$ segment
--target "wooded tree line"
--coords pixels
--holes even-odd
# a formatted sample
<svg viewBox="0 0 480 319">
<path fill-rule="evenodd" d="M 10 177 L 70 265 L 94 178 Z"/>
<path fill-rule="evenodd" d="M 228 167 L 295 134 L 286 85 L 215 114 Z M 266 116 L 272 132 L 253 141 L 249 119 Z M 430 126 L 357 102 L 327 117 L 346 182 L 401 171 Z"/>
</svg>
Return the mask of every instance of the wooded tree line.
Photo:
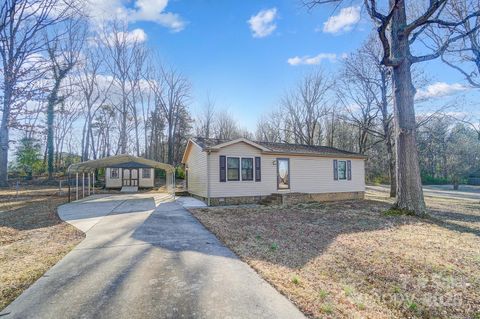
<svg viewBox="0 0 480 319">
<path fill-rule="evenodd" d="M 0 185 L 6 185 L 8 153 L 14 141 L 19 148 L 38 149 L 38 143 L 44 153 L 42 157 L 50 177 L 54 172 L 65 168 L 67 156 L 76 152 L 80 143 L 80 159 L 85 160 L 123 153 L 129 153 L 173 164 L 179 163 L 186 140 L 193 134 L 226 139 L 242 136 L 264 140 L 298 143 L 313 145 L 322 144 L 370 155 L 367 174 L 371 180 L 388 176 L 399 208 L 423 214 L 425 210 L 421 186 L 421 172 L 435 178 L 460 178 L 478 166 L 477 136 L 480 128 L 468 118 L 455 118 L 442 106 L 429 114 L 425 112 L 416 115 L 415 110 L 423 101 L 415 97 L 415 88 L 421 88 L 426 82 L 416 66 L 425 61 L 440 58 L 450 67 L 462 74 L 471 86 L 478 88 L 480 69 L 479 2 L 474 0 L 446 0 L 424 1 L 390 0 L 387 5 L 380 5 L 374 0 L 364 0 L 365 11 L 376 26 L 376 31 L 361 48 L 344 59 L 340 71 L 334 75 L 318 70 L 306 75 L 297 85 L 282 96 L 278 108 L 260 118 L 255 134 L 240 127 L 235 119 L 211 97 L 207 98 L 203 111 L 194 122 L 189 110 L 192 101 L 190 80 L 174 68 L 163 65 L 154 52 L 145 45 L 145 35 L 141 29 L 130 30 L 125 21 L 113 21 L 90 28 L 84 0 L 5 0 L 0 7 L 0 32 L 2 115 L 0 126 Z M 312 10 L 330 3 L 342 4 L 341 0 L 305 0 L 305 5 Z M 441 128 L 442 135 L 434 135 Z M 461 153 L 462 146 L 468 154 Z"/>
<path fill-rule="evenodd" d="M 82 161 L 113 155 L 128 153 L 174 164 L 179 162 L 192 125 L 192 120 L 188 111 L 191 95 L 191 85 L 188 79 L 174 68 L 161 63 L 155 53 L 145 45 L 145 35 L 141 29 L 130 30 L 125 21 L 116 20 L 92 26 L 88 16 L 86 2 L 81 0 L 8 0 L 0 6 L 0 48 L 2 63 L 2 120 L 0 130 L 0 184 L 6 185 L 8 150 L 13 146 L 21 149 L 44 144 L 43 162 L 50 179 L 55 171 L 63 171 L 68 163 L 64 161 L 78 151 Z"/>
</svg>

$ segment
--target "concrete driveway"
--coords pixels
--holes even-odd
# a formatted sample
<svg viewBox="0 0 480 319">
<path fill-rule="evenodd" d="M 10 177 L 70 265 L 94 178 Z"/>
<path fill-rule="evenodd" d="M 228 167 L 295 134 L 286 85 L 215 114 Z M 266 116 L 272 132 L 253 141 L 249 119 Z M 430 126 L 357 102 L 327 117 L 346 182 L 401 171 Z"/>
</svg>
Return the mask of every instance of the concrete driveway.
<svg viewBox="0 0 480 319">
<path fill-rule="evenodd" d="M 166 194 L 128 194 L 126 195 L 95 196 L 60 207 L 59 213 L 62 217 L 86 232 L 86 238 L 81 243 L 5 309 L 0 314 L 1 318 L 302 318 L 302 314 L 288 300 L 262 279 L 249 266 L 242 262 L 207 230 L 178 202 L 170 202 Z"/>
</svg>

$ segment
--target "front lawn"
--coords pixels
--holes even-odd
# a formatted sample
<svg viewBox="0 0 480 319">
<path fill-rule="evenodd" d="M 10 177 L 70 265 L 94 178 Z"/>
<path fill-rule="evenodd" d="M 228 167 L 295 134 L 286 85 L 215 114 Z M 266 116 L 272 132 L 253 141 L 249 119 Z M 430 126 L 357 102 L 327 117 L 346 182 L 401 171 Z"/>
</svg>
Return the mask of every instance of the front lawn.
<svg viewBox="0 0 480 319">
<path fill-rule="evenodd" d="M 72 226 L 61 221 L 56 212 L 58 206 L 66 202 L 67 197 L 54 195 L 59 190 L 54 188 L 46 189 L 38 188 L 28 190 L 21 190 L 17 197 L 16 192 L 8 189 L 0 190 L 0 310 L 4 308 L 34 282 L 84 238 L 84 234 Z"/>
<path fill-rule="evenodd" d="M 385 214 L 389 207 L 389 200 L 384 192 L 367 193 L 367 200 L 331 203 L 308 203 L 285 207 L 222 207 L 194 209 L 192 213 L 242 259 L 250 265 L 264 278 L 290 299 L 309 317 L 322 318 L 480 318 L 480 205 L 479 201 L 426 198 L 432 219 L 423 219 L 407 216 L 389 216 Z"/>
</svg>

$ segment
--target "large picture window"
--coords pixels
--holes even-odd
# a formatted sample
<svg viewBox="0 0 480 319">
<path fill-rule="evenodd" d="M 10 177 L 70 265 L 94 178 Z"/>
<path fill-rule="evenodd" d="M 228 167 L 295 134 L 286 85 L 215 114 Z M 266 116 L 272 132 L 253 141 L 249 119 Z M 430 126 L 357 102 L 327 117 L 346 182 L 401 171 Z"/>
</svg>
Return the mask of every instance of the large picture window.
<svg viewBox="0 0 480 319">
<path fill-rule="evenodd" d="M 228 181 L 239 181 L 240 179 L 240 159 L 237 157 L 227 157 L 227 177 Z"/>
<path fill-rule="evenodd" d="M 242 181 L 253 181 L 253 158 L 242 158 L 241 161 L 241 173 Z"/>
<path fill-rule="evenodd" d="M 347 162 L 345 161 L 339 160 L 338 163 L 338 179 L 341 180 L 346 180 L 347 178 Z"/>
<path fill-rule="evenodd" d="M 277 159 L 277 179 L 278 189 L 288 189 L 290 188 L 289 177 L 289 159 L 282 158 L 284 159 Z"/>
</svg>

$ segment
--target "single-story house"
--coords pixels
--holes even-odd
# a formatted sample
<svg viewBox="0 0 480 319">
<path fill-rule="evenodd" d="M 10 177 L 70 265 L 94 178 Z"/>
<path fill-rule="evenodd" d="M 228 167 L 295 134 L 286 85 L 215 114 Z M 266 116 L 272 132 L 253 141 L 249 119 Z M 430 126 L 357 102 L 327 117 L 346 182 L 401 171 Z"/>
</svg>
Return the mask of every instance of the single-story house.
<svg viewBox="0 0 480 319">
<path fill-rule="evenodd" d="M 360 154 L 329 147 L 282 143 L 262 142 L 241 138 L 230 140 L 209 139 L 197 137 L 189 140 L 181 162 L 185 165 L 187 191 L 192 195 L 205 201 L 210 205 L 217 205 L 262 202 L 291 203 L 300 201 L 317 200 L 329 200 L 360 199 L 364 197 L 365 187 L 365 156 Z"/>
</svg>

